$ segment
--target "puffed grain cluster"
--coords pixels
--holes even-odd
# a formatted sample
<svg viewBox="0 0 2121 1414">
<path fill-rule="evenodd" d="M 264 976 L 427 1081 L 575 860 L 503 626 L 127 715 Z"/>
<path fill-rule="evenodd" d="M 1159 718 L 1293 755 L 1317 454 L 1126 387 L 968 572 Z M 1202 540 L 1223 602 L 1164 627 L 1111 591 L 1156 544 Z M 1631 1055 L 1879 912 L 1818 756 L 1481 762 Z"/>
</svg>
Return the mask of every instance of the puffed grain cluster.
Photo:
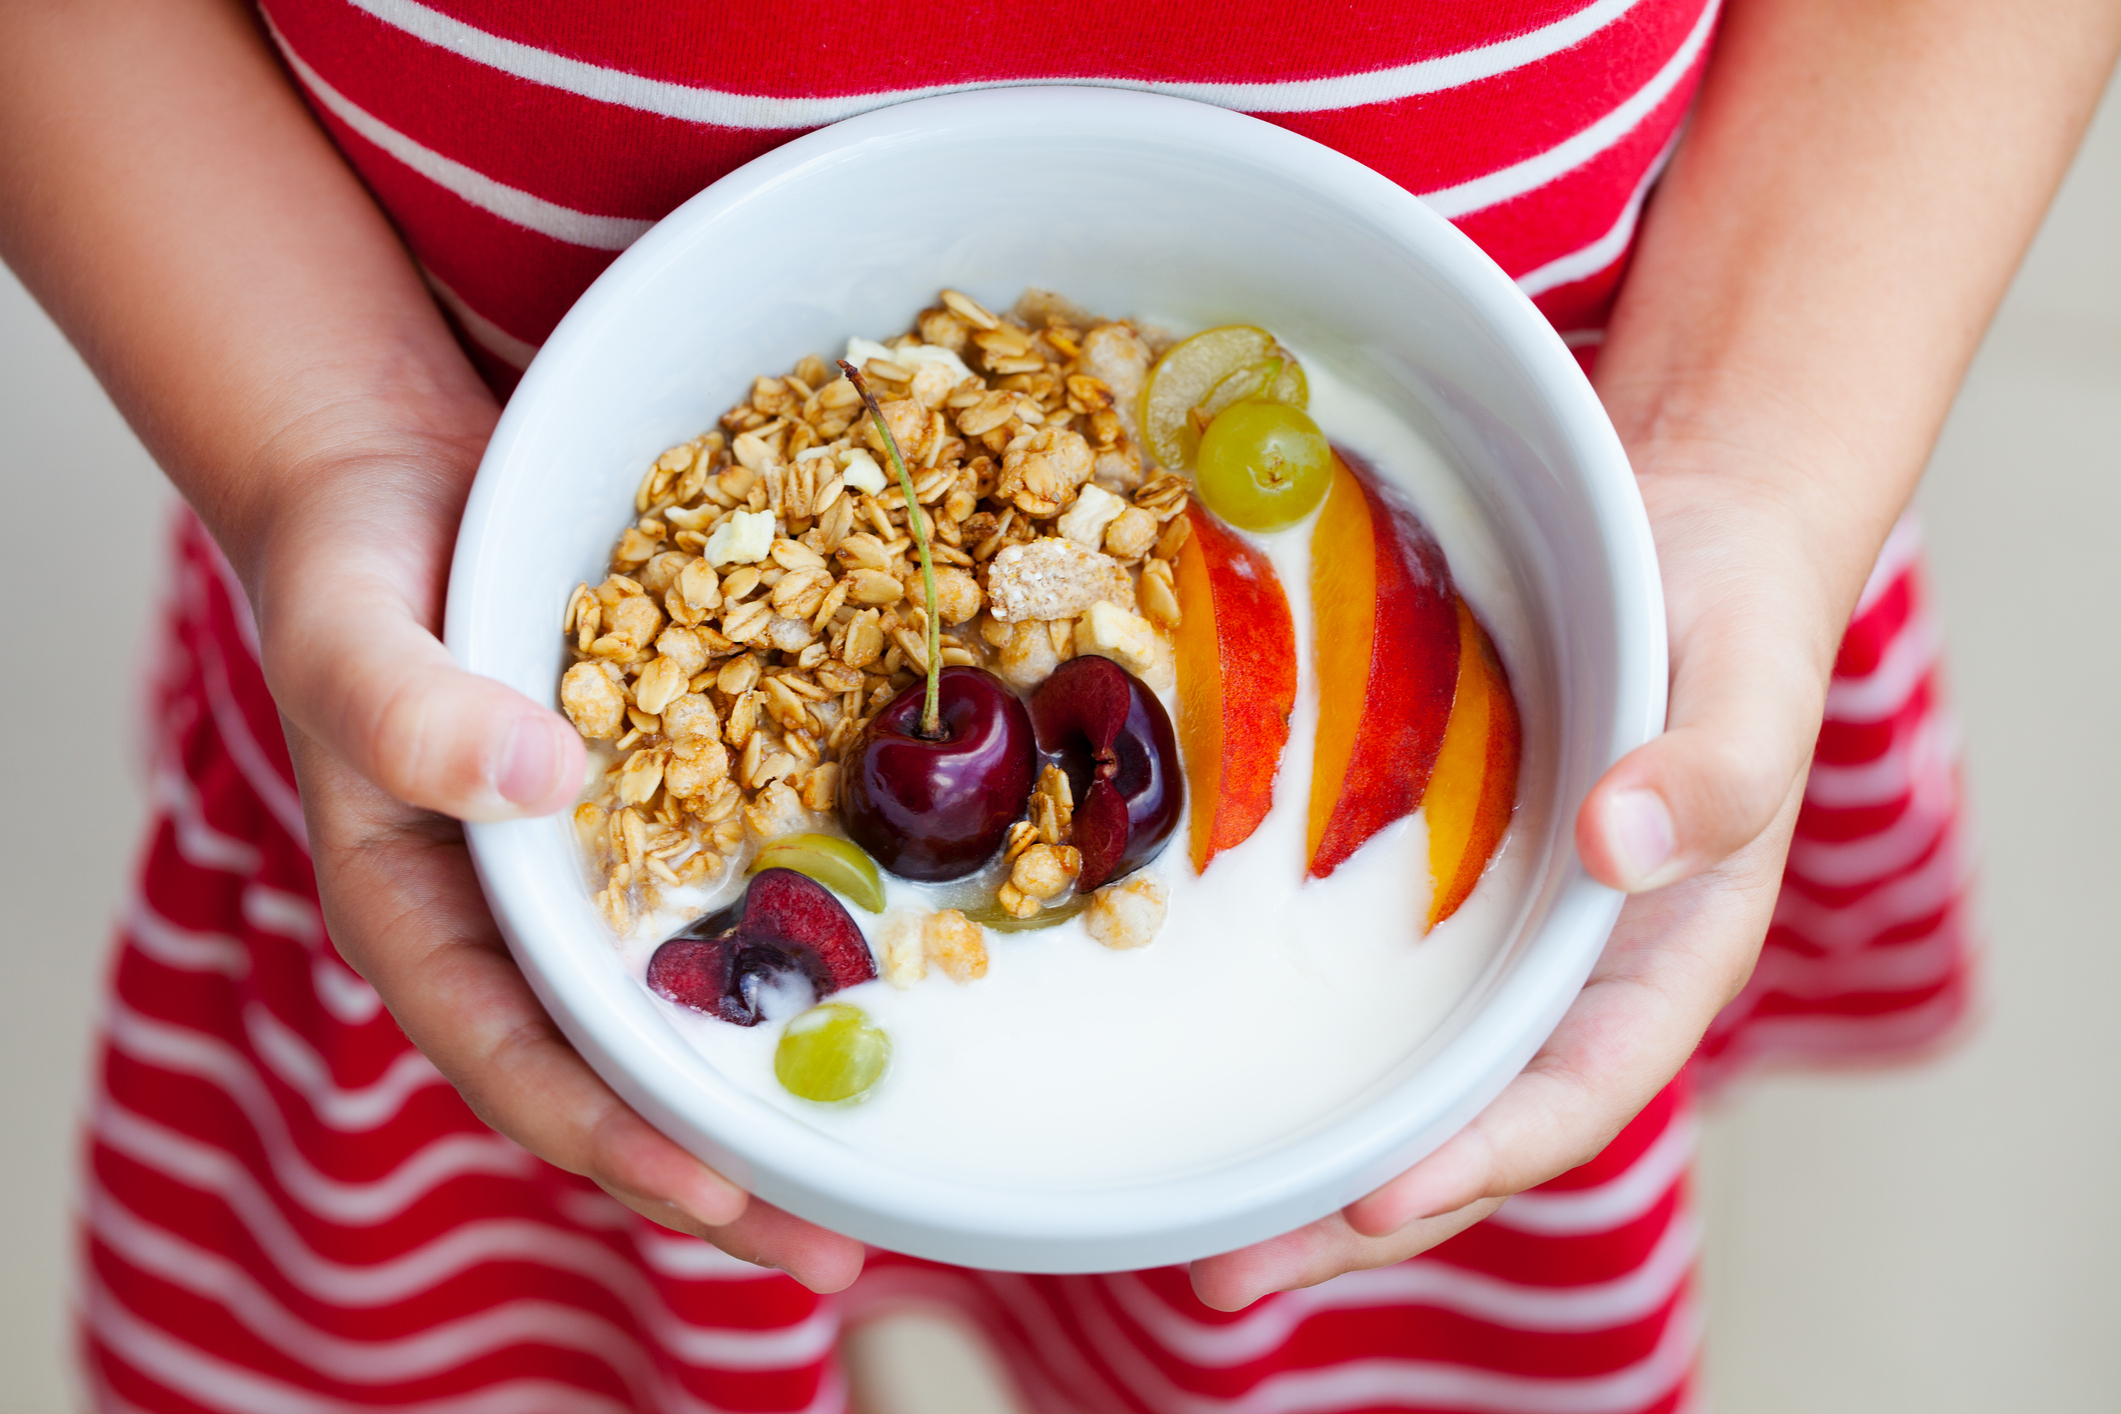
<svg viewBox="0 0 2121 1414">
<path fill-rule="evenodd" d="M 925 673 L 926 608 L 909 515 L 924 517 L 935 565 L 943 663 L 981 665 L 1026 692 L 1077 653 L 1099 653 L 1150 679 L 1169 671 L 1168 634 L 1180 621 L 1172 564 L 1187 535 L 1188 480 L 1145 470 L 1134 413 L 1152 357 L 1151 341 L 1130 322 L 1099 319 L 1036 290 L 1002 316 L 952 289 L 889 344 L 849 343 L 915 480 L 910 509 L 853 386 L 814 355 L 783 376 L 762 376 L 717 427 L 663 453 L 648 467 L 602 583 L 576 587 L 563 614 L 572 660 L 559 685 L 560 703 L 605 769 L 575 813 L 576 830 L 603 883 L 597 903 L 619 934 L 662 906 L 665 886 L 716 886 L 765 839 L 819 826 L 837 805 L 841 759 L 875 712 Z M 1037 839 L 1018 842 L 1001 906 L 1026 917 L 1072 882 L 1071 855 L 1046 783 Z"/>
</svg>

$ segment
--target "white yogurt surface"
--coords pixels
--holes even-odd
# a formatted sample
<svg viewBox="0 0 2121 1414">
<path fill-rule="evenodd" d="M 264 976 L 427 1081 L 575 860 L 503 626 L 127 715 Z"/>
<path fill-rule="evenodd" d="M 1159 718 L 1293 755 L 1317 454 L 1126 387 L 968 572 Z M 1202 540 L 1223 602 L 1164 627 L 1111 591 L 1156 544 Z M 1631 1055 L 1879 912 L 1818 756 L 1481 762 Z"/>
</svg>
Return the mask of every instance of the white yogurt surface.
<svg viewBox="0 0 2121 1414">
<path fill-rule="evenodd" d="M 1167 922 L 1149 947 L 1116 953 L 1092 940 L 1078 918 L 1039 932 L 988 933 L 989 974 L 962 987 L 937 971 L 904 992 L 878 979 L 833 997 L 860 1007 L 892 1038 L 887 1076 L 863 1101 L 824 1106 L 789 1095 L 772 1073 L 780 1021 L 743 1029 L 670 1005 L 672 1022 L 727 1077 L 768 1103 L 874 1156 L 915 1171 L 1022 1187 L 1088 1187 L 1142 1181 L 1224 1162 L 1272 1145 L 1330 1114 L 1387 1075 L 1455 1006 L 1492 957 L 1521 894 L 1526 851 L 1506 846 L 1465 906 L 1425 938 L 1419 932 L 1430 898 L 1426 821 L 1418 814 L 1381 832 L 1324 882 L 1302 877 L 1313 735 L 1317 711 L 1309 602 L 1311 521 L 1252 540 L 1270 556 L 1290 603 L 1298 643 L 1298 696 L 1269 814 L 1253 836 L 1194 875 L 1185 848 L 1185 822 L 1153 866 L 1171 894 Z M 1402 489 L 1440 540 L 1456 580 L 1509 658 L 1526 622 L 1497 545 L 1460 480 L 1416 431 L 1309 360 L 1310 412 L 1335 443 L 1362 455 Z M 623 952 L 637 977 L 668 927 L 629 938 Z M 928 906 L 924 887 L 886 876 L 890 906 Z M 873 941 L 882 918 L 851 909 Z"/>
</svg>

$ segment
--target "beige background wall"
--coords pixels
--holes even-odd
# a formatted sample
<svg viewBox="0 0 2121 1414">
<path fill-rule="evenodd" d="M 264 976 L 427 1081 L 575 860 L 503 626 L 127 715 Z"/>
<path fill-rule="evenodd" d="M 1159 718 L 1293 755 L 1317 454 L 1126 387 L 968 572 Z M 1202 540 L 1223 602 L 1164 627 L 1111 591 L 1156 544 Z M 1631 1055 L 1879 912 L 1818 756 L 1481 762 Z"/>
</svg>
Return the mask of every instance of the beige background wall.
<svg viewBox="0 0 2121 1414">
<path fill-rule="evenodd" d="M 1985 857 L 1983 904 L 1992 942 L 1988 1017 L 1970 1043 L 1940 1063 L 1900 1073 L 1755 1081 L 1710 1123 L 1700 1183 L 1709 1216 L 1710 1387 L 1724 1414 L 1957 1414 L 2021 1408 L 2061 1414 L 2121 1407 L 2120 1213 L 2113 1180 L 2121 1161 L 2121 928 L 2113 884 L 2121 878 L 2121 552 L 2121 105 L 2111 100 L 1961 397 L 1923 493 Z M 0 620 L 8 682 L 0 700 L 0 1270 L 0 1414 L 55 1414 L 73 1407 L 65 1361 L 69 1182 L 97 981 L 146 800 L 135 708 L 170 493 L 65 344 L 14 282 L 0 279 Z M 999 1407 L 945 1331 L 918 1325 L 864 1341 L 857 1353 L 890 1410 L 970 1414 Z"/>
<path fill-rule="evenodd" d="M 1722 1411 L 2064 1411 L 2121 1409 L 2121 1210 L 2115 1178 L 2121 1162 L 2121 908 L 2121 631 L 2121 263 L 2121 106 L 2115 88 L 1966 385 L 1921 492 L 1977 817 L 1989 954 L 1988 1016 L 1969 1044 L 1940 1063 L 1899 1073 L 1758 1082 L 1711 1124 L 1701 1179 L 1710 1218 L 1708 1276 L 1713 1384 Z"/>
</svg>

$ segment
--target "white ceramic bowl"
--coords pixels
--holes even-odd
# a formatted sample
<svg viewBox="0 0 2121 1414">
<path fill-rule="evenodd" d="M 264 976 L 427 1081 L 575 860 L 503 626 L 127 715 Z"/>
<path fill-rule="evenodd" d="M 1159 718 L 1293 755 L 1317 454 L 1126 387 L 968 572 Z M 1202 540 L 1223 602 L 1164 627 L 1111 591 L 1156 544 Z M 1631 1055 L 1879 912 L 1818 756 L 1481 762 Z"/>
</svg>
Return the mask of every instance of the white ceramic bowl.
<svg viewBox="0 0 2121 1414">
<path fill-rule="evenodd" d="M 1193 1259 L 1292 1229 L 1346 1204 L 1437 1146 L 1483 1107 L 1530 1058 L 1581 986 L 1614 921 L 1619 897 L 1585 877 L 1570 845 L 1574 808 L 1608 765 L 1661 728 L 1666 675 L 1662 602 L 1648 525 L 1622 448 L 1570 353 L 1511 282 L 1467 239 L 1396 185 L 1317 143 L 1244 116 L 1180 100 L 1111 90 L 1042 87 L 969 93 L 892 106 L 797 139 L 721 180 L 649 231 L 590 288 L 540 351 L 498 425 L 465 512 L 450 583 L 446 639 L 461 663 L 549 703 L 562 667 L 558 619 L 574 584 L 599 579 L 646 462 L 709 424 L 765 369 L 905 325 L 945 285 L 1005 305 L 1034 283 L 1111 314 L 1145 313 L 1197 327 L 1240 321 L 1269 327 L 1423 429 L 1465 478 L 1504 547 L 1533 623 L 1513 667 L 1531 741 L 1513 842 L 1535 861 L 1516 927 L 1472 993 L 1384 1084 L 1282 1145 L 1206 1172 L 1127 1186 L 1060 1192 L 955 1183 L 891 1168 L 745 1093 L 703 1062 L 619 961 L 590 902 L 565 818 L 470 826 L 471 851 L 500 926 L 546 1007 L 597 1071 L 661 1130 L 773 1204 L 884 1248 L 977 1267 L 1054 1272 L 1129 1269 Z"/>
</svg>

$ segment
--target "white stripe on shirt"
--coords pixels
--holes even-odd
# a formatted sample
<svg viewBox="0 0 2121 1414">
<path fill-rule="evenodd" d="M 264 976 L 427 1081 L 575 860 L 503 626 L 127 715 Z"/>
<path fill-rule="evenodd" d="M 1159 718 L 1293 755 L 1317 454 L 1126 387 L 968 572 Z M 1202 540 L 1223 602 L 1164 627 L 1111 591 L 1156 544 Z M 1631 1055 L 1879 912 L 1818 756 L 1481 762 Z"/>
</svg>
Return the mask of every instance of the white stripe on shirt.
<svg viewBox="0 0 2121 1414">
<path fill-rule="evenodd" d="M 1628 13 L 1639 0 L 1598 0 L 1554 22 L 1506 40 L 1362 74 L 1275 82 L 1192 83 L 1068 77 L 977 81 L 827 97 L 775 97 L 747 94 L 660 80 L 547 51 L 479 29 L 412 0 L 348 0 L 374 18 L 454 54 L 527 81 L 621 107 L 710 126 L 758 130 L 815 128 L 888 105 L 941 94 L 1029 84 L 1114 87 L 1157 92 L 1251 113 L 1309 112 L 1362 106 L 1443 91 L 1533 64 L 1580 42 Z"/>
</svg>

